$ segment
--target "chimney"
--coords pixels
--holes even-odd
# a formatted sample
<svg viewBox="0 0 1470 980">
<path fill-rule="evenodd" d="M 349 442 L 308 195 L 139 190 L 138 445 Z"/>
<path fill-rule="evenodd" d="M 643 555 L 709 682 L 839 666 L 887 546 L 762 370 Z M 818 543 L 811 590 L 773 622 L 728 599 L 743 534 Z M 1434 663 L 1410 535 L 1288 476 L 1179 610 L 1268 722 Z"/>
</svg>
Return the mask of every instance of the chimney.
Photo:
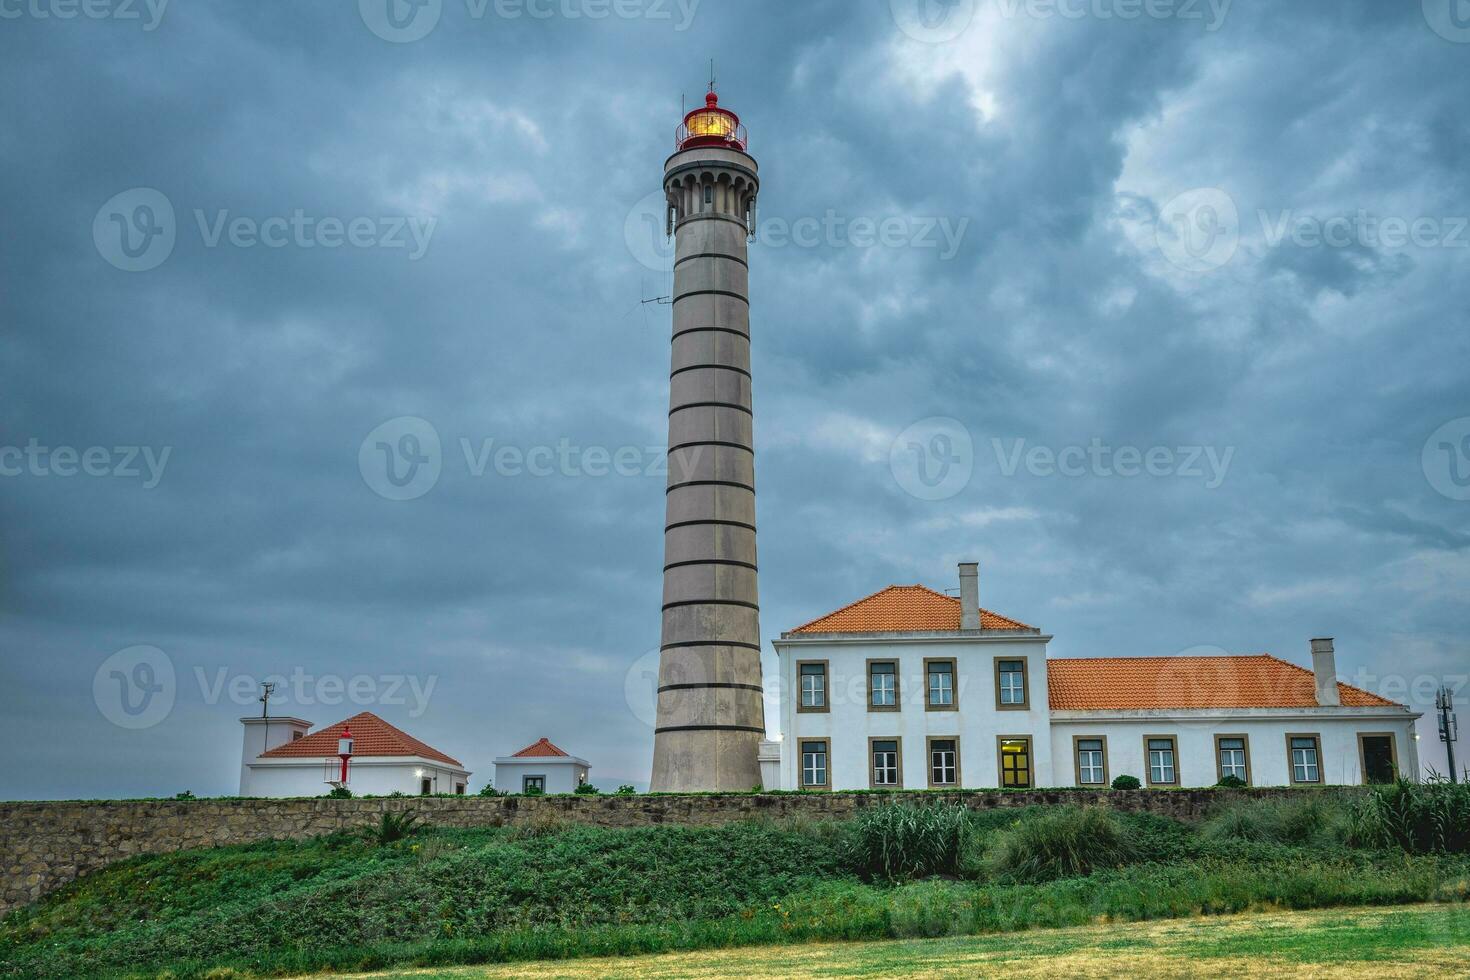
<svg viewBox="0 0 1470 980">
<path fill-rule="evenodd" d="M 1313 638 L 1311 642 L 1311 647 L 1316 690 L 1316 699 L 1319 706 L 1340 706 L 1333 638 Z"/>
<path fill-rule="evenodd" d="M 961 618 L 960 630 L 980 630 L 981 626 L 978 601 L 978 563 L 974 562 L 959 563 Z"/>
</svg>

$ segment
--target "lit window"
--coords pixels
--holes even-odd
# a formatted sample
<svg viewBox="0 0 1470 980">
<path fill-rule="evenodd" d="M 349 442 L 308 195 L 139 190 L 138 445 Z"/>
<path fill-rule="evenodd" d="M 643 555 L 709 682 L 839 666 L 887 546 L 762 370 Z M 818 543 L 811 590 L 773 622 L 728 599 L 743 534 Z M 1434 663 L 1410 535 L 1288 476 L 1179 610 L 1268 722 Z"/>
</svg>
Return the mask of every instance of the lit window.
<svg viewBox="0 0 1470 980">
<path fill-rule="evenodd" d="M 801 743 L 802 759 L 802 771 L 803 787 L 825 787 L 828 783 L 828 744 L 824 741 L 806 741 Z"/>
<path fill-rule="evenodd" d="M 956 742 L 950 739 L 940 740 L 936 739 L 930 742 L 931 785 L 938 786 L 953 785 L 957 784 L 957 751 Z"/>
<path fill-rule="evenodd" d="M 1294 736 L 1289 739 L 1293 782 L 1300 783 L 1316 783 L 1321 781 L 1320 768 L 1320 750 L 1319 741 L 1316 736 Z"/>
<path fill-rule="evenodd" d="M 1105 779 L 1104 741 L 1100 738 L 1095 739 L 1080 739 L 1076 742 L 1078 783 L 1085 786 L 1104 785 Z"/>
<path fill-rule="evenodd" d="M 897 707 L 897 685 L 896 662 L 875 662 L 870 665 L 870 705 L 874 707 Z"/>
<path fill-rule="evenodd" d="M 1217 742 L 1219 772 L 1220 780 L 1232 776 L 1248 783 L 1248 775 L 1246 751 L 1246 741 L 1244 737 L 1220 737 Z"/>
<path fill-rule="evenodd" d="M 1173 784 L 1177 782 L 1176 747 L 1174 738 L 1149 738 L 1147 742 L 1147 749 L 1149 769 L 1149 782 L 1156 785 L 1163 784 Z"/>
<path fill-rule="evenodd" d="M 1027 705 L 1026 686 L 1026 666 L 1023 660 L 1000 660 L 997 665 L 998 677 L 998 692 L 999 704 L 1003 706 L 1023 706 Z"/>
<path fill-rule="evenodd" d="M 1030 757 L 1030 740 L 1025 738 L 1003 739 L 999 742 L 1001 786 L 1005 788 L 1030 788 L 1032 784 Z"/>
<path fill-rule="evenodd" d="M 928 705 L 935 707 L 949 707 L 954 705 L 954 663 L 950 661 L 935 661 L 928 664 L 927 674 L 928 678 Z"/>
<path fill-rule="evenodd" d="M 826 665 L 822 663 L 802 663 L 800 669 L 801 708 L 820 708 L 826 706 Z"/>
<path fill-rule="evenodd" d="M 894 740 L 875 740 L 872 744 L 873 786 L 897 786 L 899 782 L 899 763 L 898 742 Z"/>
</svg>

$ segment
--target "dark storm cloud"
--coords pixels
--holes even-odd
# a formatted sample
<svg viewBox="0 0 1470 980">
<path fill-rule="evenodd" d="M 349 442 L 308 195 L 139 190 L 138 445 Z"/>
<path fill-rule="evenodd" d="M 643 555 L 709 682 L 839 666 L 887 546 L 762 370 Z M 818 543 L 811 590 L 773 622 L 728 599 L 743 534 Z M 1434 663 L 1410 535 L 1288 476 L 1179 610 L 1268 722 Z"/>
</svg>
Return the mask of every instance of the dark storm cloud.
<svg viewBox="0 0 1470 980">
<path fill-rule="evenodd" d="M 1335 632 L 1344 672 L 1466 673 L 1467 503 L 1439 491 L 1420 458 L 1431 432 L 1469 413 L 1466 248 L 1272 241 L 1276 221 L 1358 215 L 1449 223 L 1470 213 L 1464 116 L 1470 47 L 1435 34 L 1415 3 L 1232 4 L 1216 30 L 1181 20 L 1038 17 L 1011 3 L 979 1 L 970 29 L 942 44 L 907 37 L 883 2 L 704 3 L 627 17 L 510 16 L 455 0 L 421 41 L 392 44 L 369 30 L 354 4 L 171 2 L 152 31 L 137 22 L 21 16 L 0 23 L 3 378 L 0 445 L 170 449 L 161 479 L 28 473 L 0 477 L 0 726 L 30 762 L 0 774 L 0 796 L 75 796 L 233 790 L 242 703 L 210 694 L 220 676 L 413 677 L 431 696 L 373 708 L 489 776 L 492 757 L 546 734 L 590 759 L 603 786 L 646 779 L 652 731 L 624 698 L 626 676 L 657 643 L 663 480 L 641 470 L 666 427 L 667 307 L 639 302 L 667 291 L 667 276 L 629 251 L 624 225 L 658 182 L 683 93 L 696 100 L 712 54 L 725 102 L 744 115 L 764 174 L 762 239 L 752 250 L 764 629 L 770 636 L 894 581 L 950 586 L 957 559 L 981 559 L 983 603 L 1047 629 L 1059 654 L 1161 654 L 1203 645 L 1303 658 L 1307 636 Z M 176 706 L 164 722 L 135 732 L 110 725 L 93 701 L 93 676 L 109 654 L 142 643 L 165 651 L 178 671 Z M 932 502 L 905 493 L 889 464 L 895 436 L 930 415 L 958 419 L 974 443 L 973 477 L 958 495 Z M 175 248 L 157 268 L 128 274 L 103 260 L 91 230 L 102 203 L 137 186 L 160 190 L 176 212 Z M 373 492 L 357 463 L 368 432 L 403 415 L 427 419 L 442 442 L 440 479 L 424 497 L 394 503 Z M 1194 273 L 1174 264 L 1157 228 L 1177 194 L 1217 188 L 1237 211 L 1238 242 L 1225 263 Z M 1068 476 L 1007 462 L 1018 442 L 1058 455 L 1075 446 L 1231 453 L 1223 473 L 1124 476 L 1107 467 Z M 324 245 L 322 220 L 419 221 L 426 249 Z M 313 229 L 279 247 L 232 244 L 229 220 L 260 230 L 272 217 Z M 852 222 L 900 220 L 901 246 L 862 245 Z M 555 459 L 549 476 L 492 462 L 504 447 Z M 636 454 L 638 475 L 607 475 L 585 447 Z M 318 702 L 280 708 L 325 724 L 359 708 Z M 823 226 L 810 246 L 779 234 L 805 219 Z"/>
</svg>

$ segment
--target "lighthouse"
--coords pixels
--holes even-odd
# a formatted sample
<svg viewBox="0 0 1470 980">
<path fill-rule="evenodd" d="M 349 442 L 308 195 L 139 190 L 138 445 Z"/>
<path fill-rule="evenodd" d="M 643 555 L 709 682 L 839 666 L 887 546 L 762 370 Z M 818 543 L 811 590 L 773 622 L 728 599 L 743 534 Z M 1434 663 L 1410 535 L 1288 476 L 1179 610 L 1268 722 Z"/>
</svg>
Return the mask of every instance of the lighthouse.
<svg viewBox="0 0 1470 980">
<path fill-rule="evenodd" d="M 757 162 L 749 155 L 745 129 L 711 89 L 703 106 L 687 114 L 677 131 L 675 151 L 665 164 L 666 230 L 675 240 L 664 573 L 659 687 L 651 790 L 656 792 L 747 791 L 761 782 L 757 751 L 765 732 L 758 602 L 753 425 L 751 383 L 748 242 L 753 235 L 759 186 Z"/>
</svg>

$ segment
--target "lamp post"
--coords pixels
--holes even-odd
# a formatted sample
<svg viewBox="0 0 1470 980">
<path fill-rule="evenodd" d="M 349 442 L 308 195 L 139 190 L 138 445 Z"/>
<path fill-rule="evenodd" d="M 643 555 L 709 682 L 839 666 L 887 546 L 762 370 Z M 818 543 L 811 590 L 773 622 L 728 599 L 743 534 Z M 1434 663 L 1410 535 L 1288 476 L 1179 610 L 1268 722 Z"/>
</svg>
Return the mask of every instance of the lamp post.
<svg viewBox="0 0 1470 980">
<path fill-rule="evenodd" d="M 1451 782 L 1458 782 L 1454 751 L 1454 744 L 1458 737 L 1457 716 L 1454 711 L 1453 694 L 1448 685 L 1444 685 L 1436 694 L 1436 708 L 1439 713 L 1439 739 L 1445 743 Z"/>
</svg>

